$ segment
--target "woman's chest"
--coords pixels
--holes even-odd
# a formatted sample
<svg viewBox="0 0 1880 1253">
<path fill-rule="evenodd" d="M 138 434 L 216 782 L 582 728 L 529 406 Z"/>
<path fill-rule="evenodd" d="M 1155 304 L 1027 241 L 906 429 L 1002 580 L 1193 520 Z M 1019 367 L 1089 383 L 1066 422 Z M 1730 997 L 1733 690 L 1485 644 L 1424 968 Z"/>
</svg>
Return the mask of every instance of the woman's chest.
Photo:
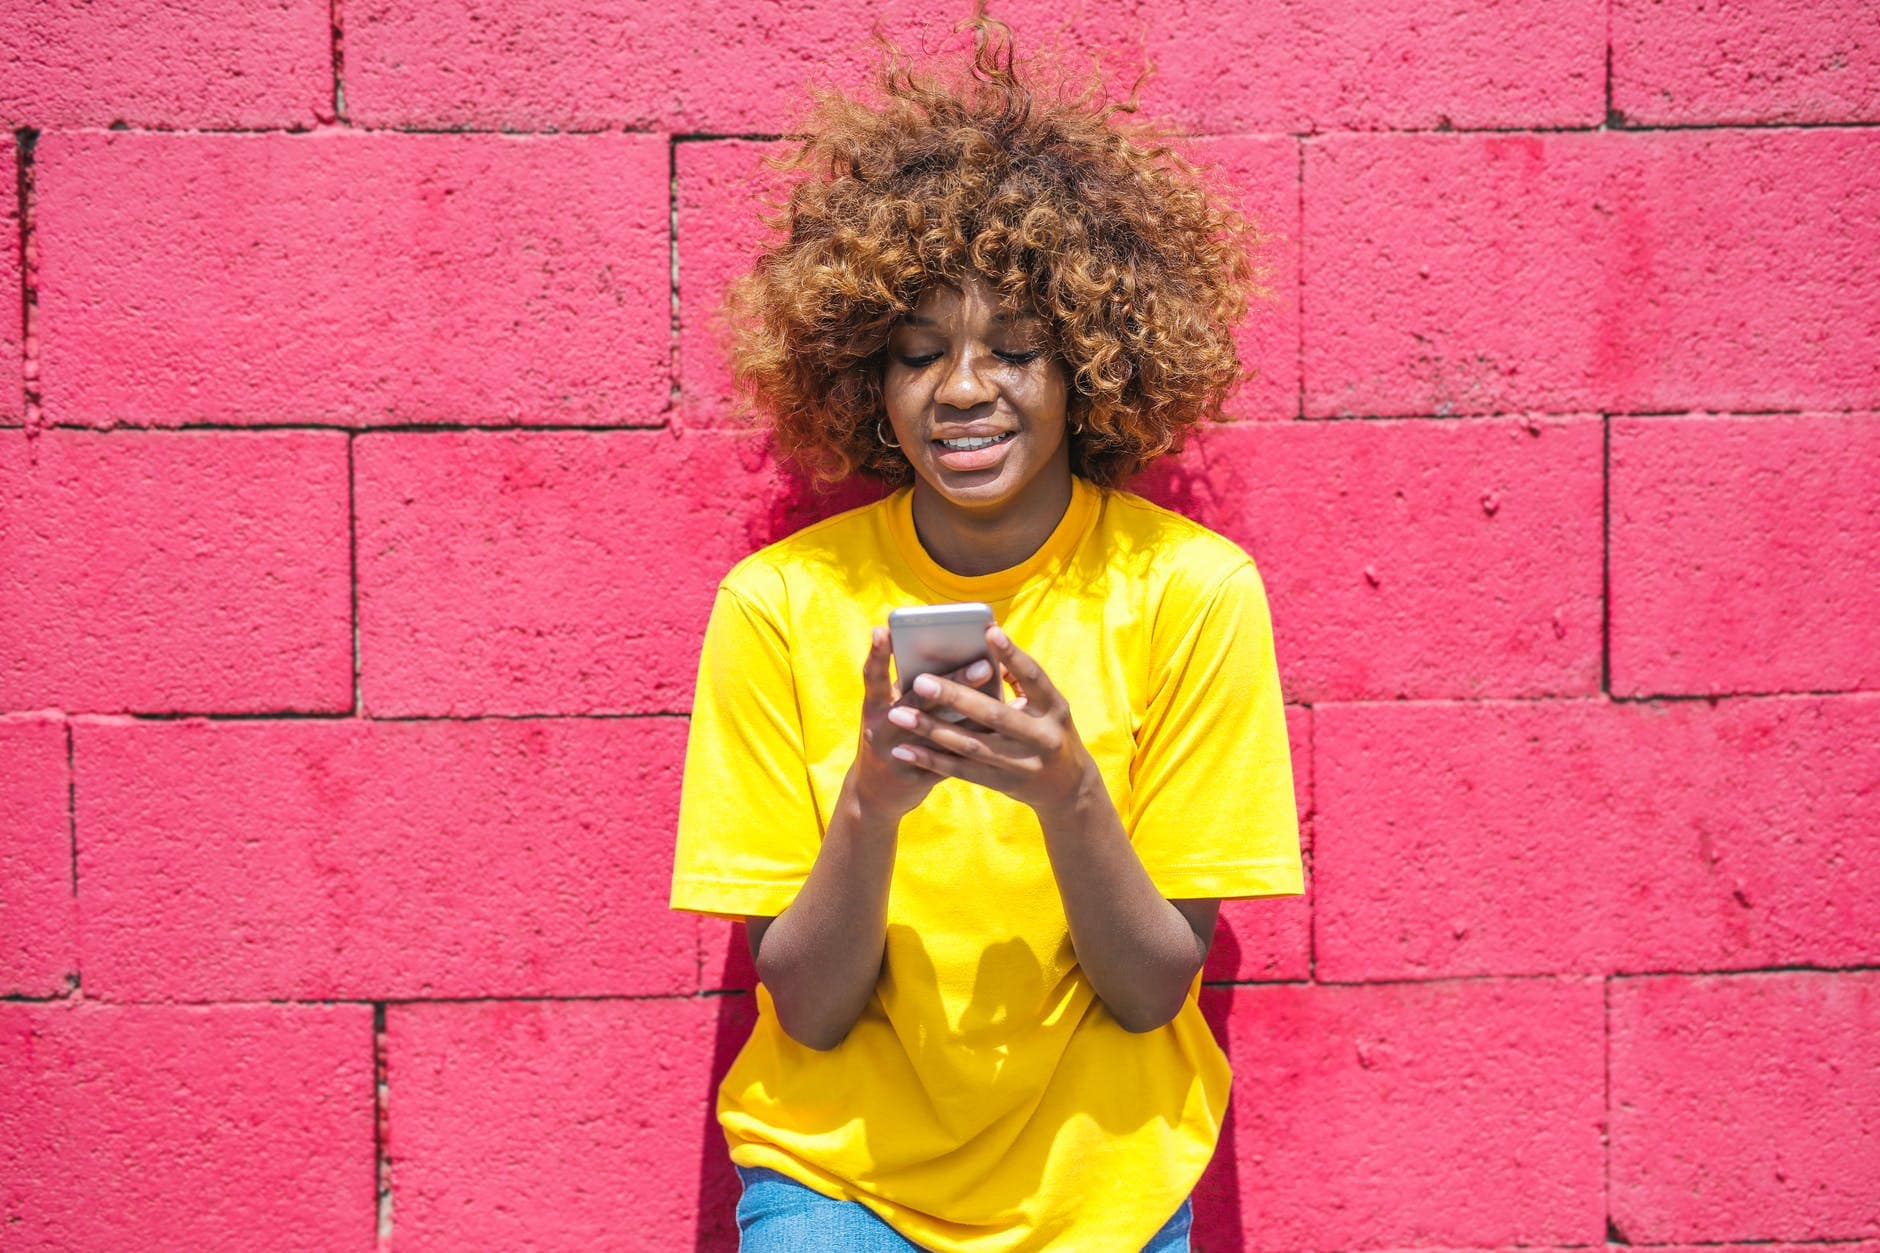
<svg viewBox="0 0 1880 1253">
<path fill-rule="evenodd" d="M 1131 764 L 1150 689 L 1148 623 L 1141 608 L 1120 597 L 1065 599 L 1030 609 L 1010 605 L 999 621 L 1017 646 L 1036 661 L 1067 704 L 1072 728 L 1096 763 L 1119 810 L 1127 800 Z M 812 794 L 825 829 L 859 745 L 863 695 L 862 662 L 872 627 L 885 622 L 889 610 L 909 601 L 884 598 L 882 602 L 823 607 L 823 616 L 832 620 L 817 637 L 830 643 L 814 651 L 793 647 L 792 664 Z M 1029 810 L 992 790 L 959 780 L 945 780 L 935 790 L 942 802 L 924 820 L 910 824 L 914 831 L 965 826 L 992 840 L 1014 838 Z M 1006 686 L 1003 697 L 1010 702 L 1023 693 Z"/>
</svg>

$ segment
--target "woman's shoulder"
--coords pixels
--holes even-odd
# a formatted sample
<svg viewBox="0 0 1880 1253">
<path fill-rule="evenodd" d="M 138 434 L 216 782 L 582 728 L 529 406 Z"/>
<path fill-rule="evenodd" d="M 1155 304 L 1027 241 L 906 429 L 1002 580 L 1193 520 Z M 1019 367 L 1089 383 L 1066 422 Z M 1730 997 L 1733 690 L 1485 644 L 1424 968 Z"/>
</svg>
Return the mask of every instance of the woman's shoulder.
<svg viewBox="0 0 1880 1253">
<path fill-rule="evenodd" d="M 1140 554 L 1144 571 L 1177 588 L 1203 593 L 1220 585 L 1244 568 L 1257 578 L 1254 560 L 1237 542 L 1184 515 L 1125 489 L 1113 488 L 1107 491 L 1106 519 L 1113 546 L 1127 553 Z"/>
</svg>

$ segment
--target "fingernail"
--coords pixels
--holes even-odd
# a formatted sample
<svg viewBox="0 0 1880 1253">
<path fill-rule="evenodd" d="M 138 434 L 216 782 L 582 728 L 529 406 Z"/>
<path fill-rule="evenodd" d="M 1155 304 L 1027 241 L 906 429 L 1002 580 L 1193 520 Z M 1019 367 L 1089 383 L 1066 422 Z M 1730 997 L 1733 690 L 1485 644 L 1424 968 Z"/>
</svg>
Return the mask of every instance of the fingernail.
<svg viewBox="0 0 1880 1253">
<path fill-rule="evenodd" d="M 912 729 L 918 725 L 918 717 L 915 711 L 904 706 L 894 706 L 888 712 L 888 719 L 902 728 Z"/>
<path fill-rule="evenodd" d="M 970 681 L 976 682 L 982 681 L 989 676 L 991 672 L 989 663 L 983 660 L 973 663 L 965 672 L 965 677 Z"/>
<path fill-rule="evenodd" d="M 937 695 L 940 690 L 939 682 L 930 675 L 923 674 L 916 677 L 912 684 L 914 691 L 925 697 L 932 697 Z"/>
<path fill-rule="evenodd" d="M 995 643 L 1001 645 L 1009 644 L 1009 639 L 1000 627 L 994 626 L 988 629 L 988 636 Z"/>
<path fill-rule="evenodd" d="M 915 752 L 906 745 L 896 745 L 890 750 L 892 756 L 899 760 L 912 763 L 915 759 Z"/>
</svg>

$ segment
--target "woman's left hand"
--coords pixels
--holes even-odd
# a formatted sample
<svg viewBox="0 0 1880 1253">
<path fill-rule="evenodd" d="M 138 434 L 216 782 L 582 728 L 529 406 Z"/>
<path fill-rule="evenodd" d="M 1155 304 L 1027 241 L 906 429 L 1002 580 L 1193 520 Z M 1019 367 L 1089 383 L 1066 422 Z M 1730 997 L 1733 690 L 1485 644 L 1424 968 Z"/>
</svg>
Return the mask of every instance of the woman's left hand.
<svg viewBox="0 0 1880 1253">
<path fill-rule="evenodd" d="M 1010 796 L 1043 813 L 1071 807 L 1096 774 L 1094 763 L 1073 726 L 1068 702 L 1035 660 L 1017 647 L 999 627 L 987 628 L 988 649 L 1020 696 L 1015 702 L 1002 702 L 963 684 L 931 676 L 920 676 L 887 717 L 895 724 L 921 737 L 924 743 L 904 743 L 891 750 L 897 758 L 937 774 L 962 778 Z M 942 707 L 957 711 L 975 725 L 952 723 L 934 717 L 930 711 Z"/>
</svg>

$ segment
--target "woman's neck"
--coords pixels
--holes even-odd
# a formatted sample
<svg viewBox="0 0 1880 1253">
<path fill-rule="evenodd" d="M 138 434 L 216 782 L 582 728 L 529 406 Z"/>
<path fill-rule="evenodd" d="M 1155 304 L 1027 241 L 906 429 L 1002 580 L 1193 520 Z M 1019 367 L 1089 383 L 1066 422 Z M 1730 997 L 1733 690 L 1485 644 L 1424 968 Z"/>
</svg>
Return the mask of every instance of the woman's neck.
<svg viewBox="0 0 1880 1253">
<path fill-rule="evenodd" d="M 1065 514 L 1073 494 L 1072 476 L 1067 466 L 1058 473 L 1056 466 L 1040 474 L 1018 498 L 992 509 L 969 509 L 949 501 L 919 478 L 913 485 L 912 515 L 917 537 L 929 556 L 943 568 L 955 574 L 968 577 L 992 573 L 1021 564 L 1043 546 Z"/>
</svg>

